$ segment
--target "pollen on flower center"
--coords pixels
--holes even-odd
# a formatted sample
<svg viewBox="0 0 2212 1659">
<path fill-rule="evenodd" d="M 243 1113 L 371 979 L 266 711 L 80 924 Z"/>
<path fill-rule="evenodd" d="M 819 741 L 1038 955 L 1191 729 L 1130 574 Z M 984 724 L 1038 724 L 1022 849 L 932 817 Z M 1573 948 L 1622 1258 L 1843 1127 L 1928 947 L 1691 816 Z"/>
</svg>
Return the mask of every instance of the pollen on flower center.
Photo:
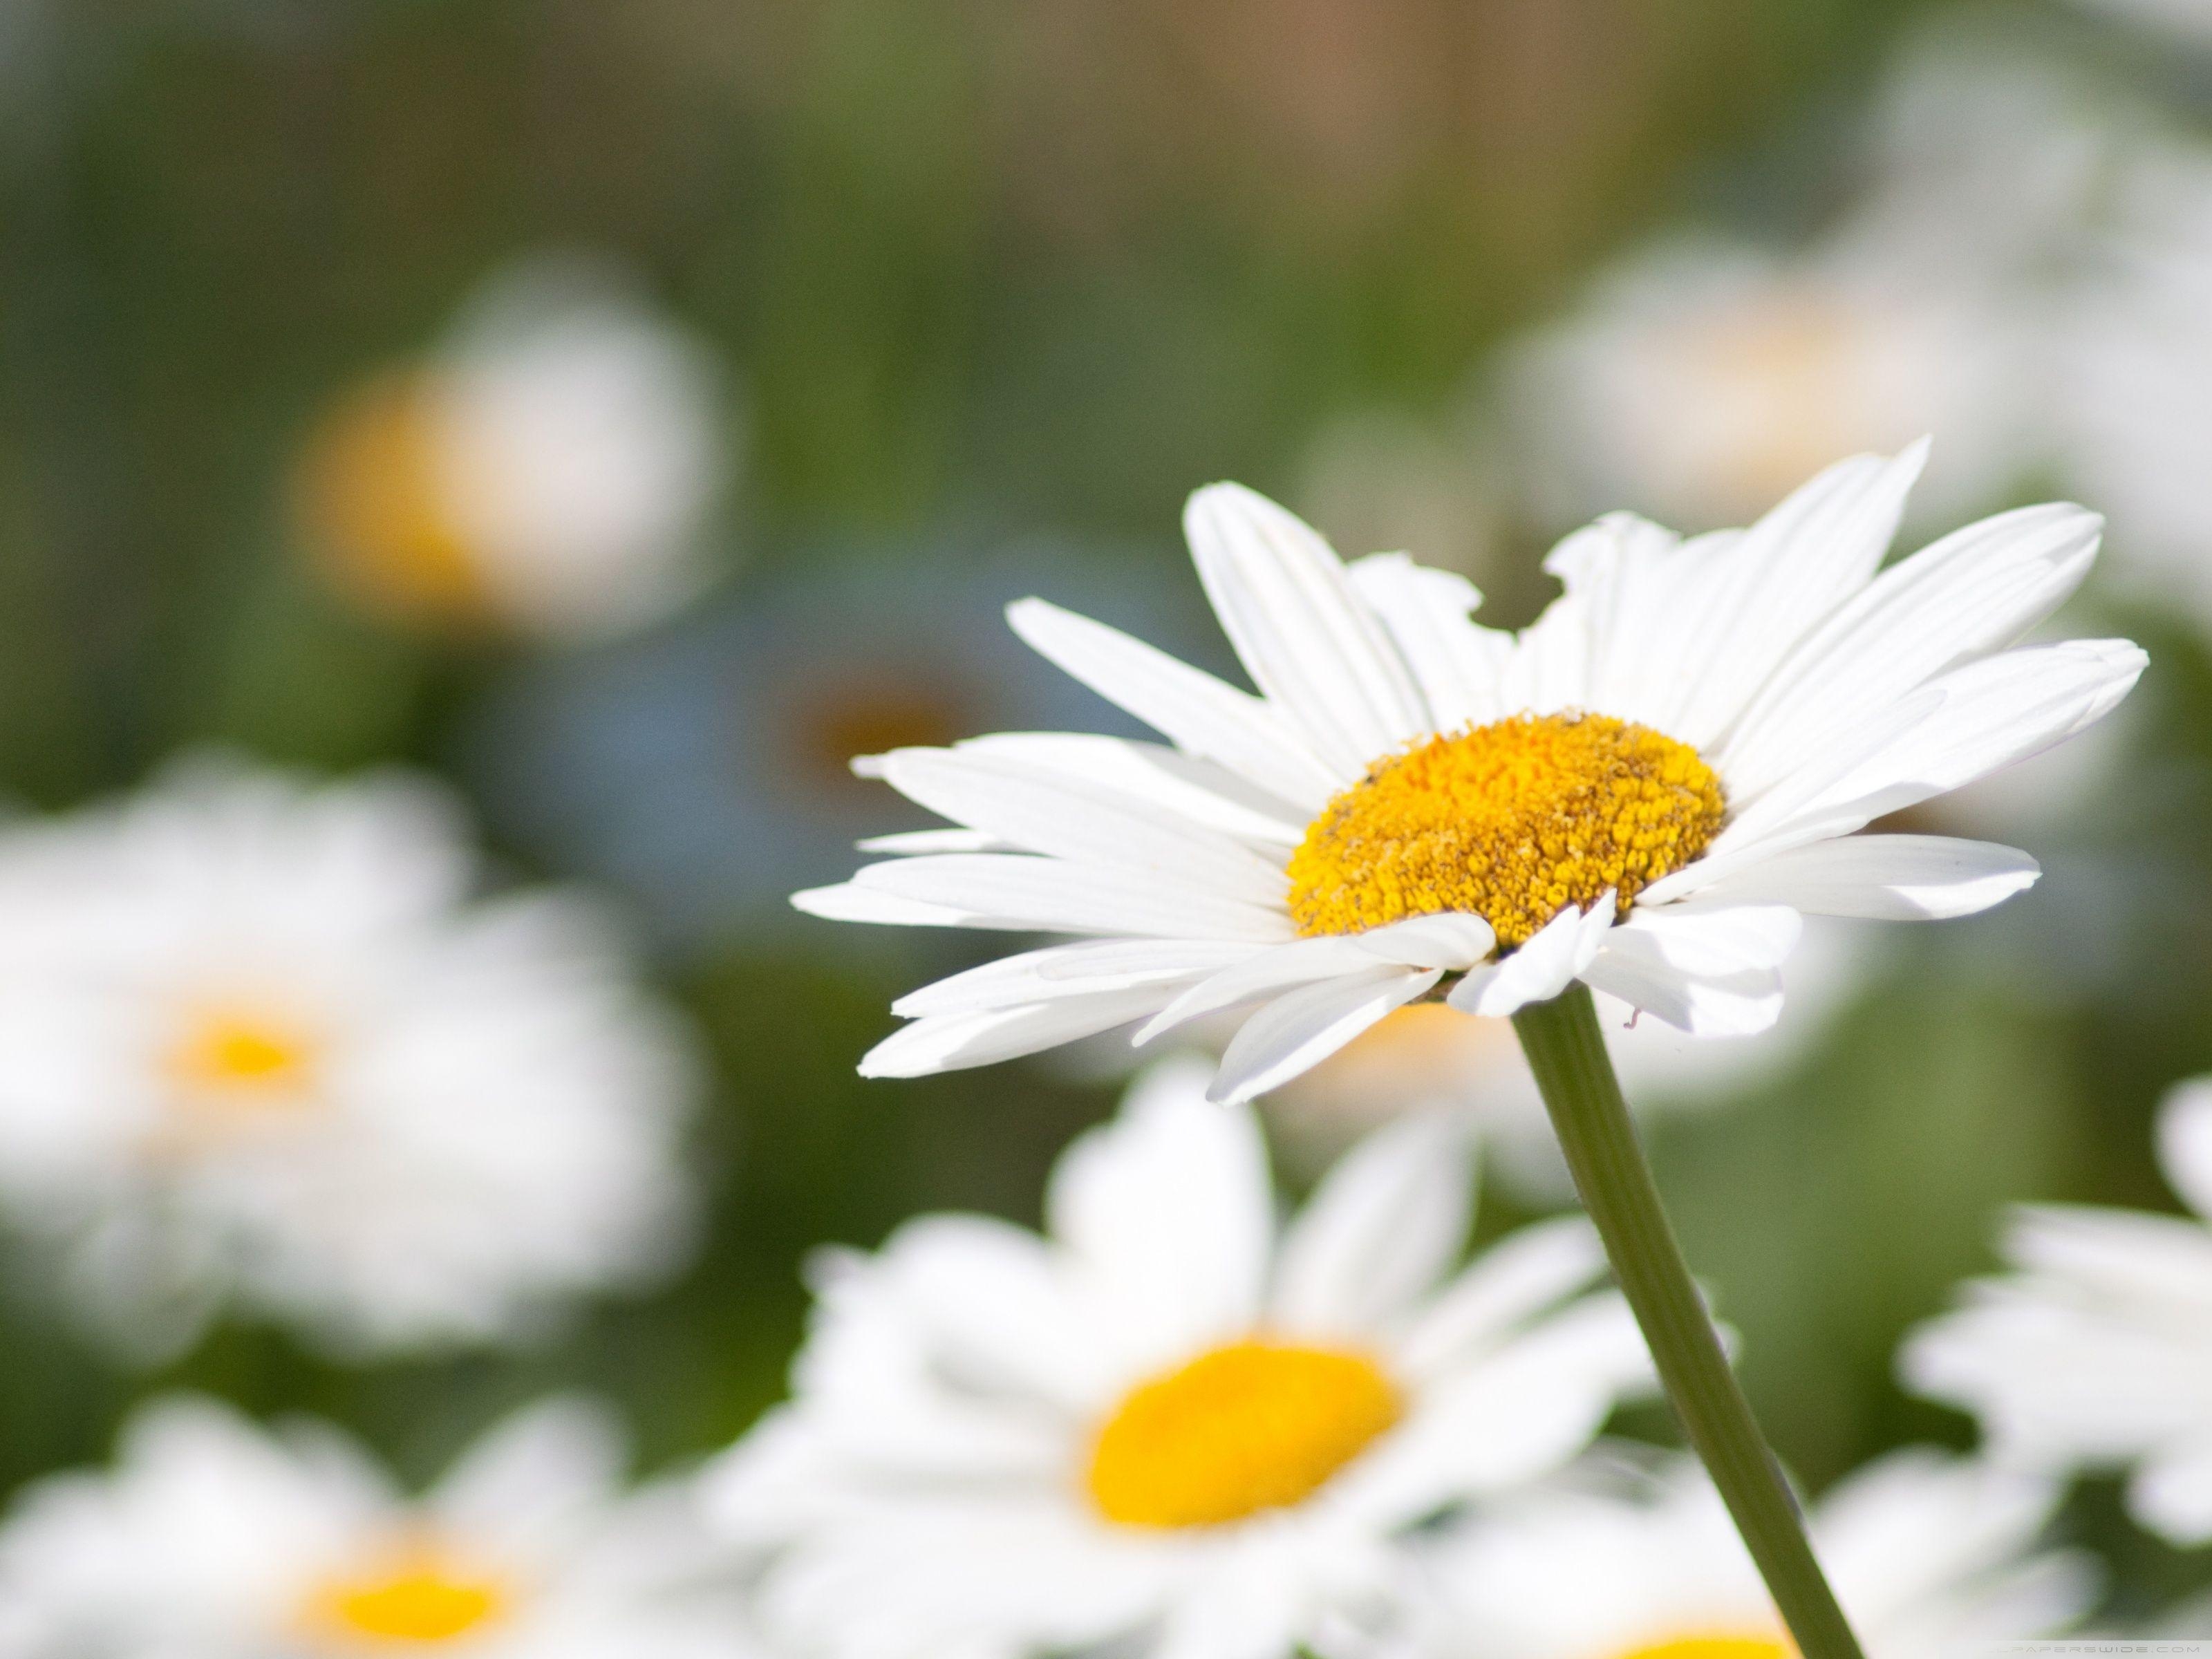
<svg viewBox="0 0 2212 1659">
<path fill-rule="evenodd" d="M 1397 1388 L 1370 1358 L 1357 1352 L 1249 1340 L 1217 1348 L 1130 1391 L 1105 1423 L 1093 1445 L 1085 1483 L 1096 1507 L 1109 1520 L 1132 1527 L 1181 1528 L 1218 1525 L 1303 1501 L 1399 1419 L 1402 1405 Z"/>
<path fill-rule="evenodd" d="M 1646 1643 L 1620 1652 L 1614 1659 L 1796 1659 L 1795 1645 L 1781 1634 L 1758 1631 L 1714 1630 L 1681 1633 Z"/>
<path fill-rule="evenodd" d="M 416 1546 L 359 1576 L 340 1576 L 316 1588 L 306 1607 L 307 1622 L 316 1629 L 351 1638 L 368 1638 L 389 1644 L 428 1645 L 451 1641 L 476 1632 L 506 1614 L 512 1602 L 509 1587 L 488 1575 L 459 1568 L 433 1550 Z"/>
<path fill-rule="evenodd" d="M 1570 903 L 1586 909 L 1611 888 L 1625 908 L 1643 887 L 1698 857 L 1721 824 L 1726 805 L 1718 777 L 1692 748 L 1648 727 L 1601 714 L 1571 713 L 1517 716 L 1436 738 L 1375 765 L 1363 781 L 1337 795 L 1311 823 L 1289 864 L 1291 914 L 1304 936 L 1350 934 L 1422 915 L 1458 911 L 1482 915 L 1507 948 L 1523 944 Z"/>
</svg>

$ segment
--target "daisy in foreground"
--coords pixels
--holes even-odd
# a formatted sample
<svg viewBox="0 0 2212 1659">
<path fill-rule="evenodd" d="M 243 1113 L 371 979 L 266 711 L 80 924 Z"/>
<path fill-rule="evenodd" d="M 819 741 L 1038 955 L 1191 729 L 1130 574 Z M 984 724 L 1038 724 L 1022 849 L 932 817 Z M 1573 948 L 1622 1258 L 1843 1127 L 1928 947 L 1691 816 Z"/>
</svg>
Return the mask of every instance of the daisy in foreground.
<svg viewBox="0 0 2212 1659">
<path fill-rule="evenodd" d="M 107 1659 L 360 1659 L 405 1653 L 469 1659 L 744 1659 L 755 1653 L 715 1573 L 711 1544 L 695 1523 L 689 1488 L 673 1484 L 623 1492 L 622 1438 L 598 1411 L 574 1401 L 539 1404 L 492 1430 L 422 1498 L 407 1498 L 359 1448 L 329 1426 L 305 1423 L 271 1435 L 216 1402 L 182 1396 L 145 1407 L 126 1426 L 113 1470 L 58 1476 L 28 1488 L 0 1531 L 0 1652 Z"/>
<path fill-rule="evenodd" d="M 2194 1218 L 2067 1205 L 2027 1207 L 2015 1215 L 2002 1249 L 2014 1275 L 1971 1286 L 1964 1308 L 1923 1328 L 1904 1351 L 1902 1370 L 1913 1387 L 1978 1414 L 1993 1455 L 2011 1463 L 2057 1470 L 2134 1468 L 2126 1498 L 2130 1513 L 2149 1529 L 2185 1547 L 2212 1541 L 2212 1079 L 2184 1084 L 2166 1103 L 2160 1126 L 2161 1163 L 2170 1182 L 2197 1213 Z"/>
<path fill-rule="evenodd" d="M 690 1046 L 669 1013 L 645 998 L 594 912 L 565 895 L 470 899 L 479 874 L 453 802 L 433 785 L 395 775 L 325 786 L 224 761 L 177 767 L 135 798 L 0 838 L 0 1206 L 63 1259 L 71 1305 L 142 1348 L 183 1342 L 223 1303 L 295 1323 L 349 1351 L 520 1336 L 566 1297 L 633 1282 L 662 1267 L 681 1237 L 689 1195 L 675 1150 L 695 1081 Z"/>
<path fill-rule="evenodd" d="M 1558 996 L 1577 980 L 1695 1036 L 1746 1035 L 1772 1024 L 1783 1003 L 1779 969 L 1807 913 L 1905 920 L 1971 915 L 2027 887 L 2037 866 L 2012 848 L 1939 836 L 1860 833 L 1876 818 L 1957 788 L 2067 738 L 2110 711 L 2143 670 L 2144 653 L 2124 640 L 2018 645 L 2083 579 L 2098 547 L 2098 519 L 2065 504 L 2026 508 L 1970 526 L 1885 570 L 1881 568 L 1926 447 L 1853 459 L 1825 471 L 1749 528 L 1687 539 L 1624 513 L 1568 538 L 1547 562 L 1566 591 L 1518 635 L 1472 622 L 1479 595 L 1463 580 L 1385 553 L 1346 566 L 1306 524 L 1243 488 L 1215 484 L 1192 497 L 1185 525 L 1206 592 L 1260 694 L 1249 694 L 1037 599 L 1012 607 L 1013 629 L 1052 661 L 1168 737 L 1170 747 L 1075 735 L 1014 734 L 875 757 L 860 764 L 959 827 L 892 840 L 893 858 L 793 902 L 832 919 L 1088 935 L 955 975 L 894 1005 L 914 1021 L 863 1060 L 866 1073 L 909 1076 L 1012 1058 L 1136 1021 L 1140 1042 L 1204 1013 L 1254 1008 L 1223 1058 L 1214 1095 L 1242 1101 L 1288 1082 L 1402 1006 L 1437 995 L 1466 1013 L 1500 1017 Z"/>
<path fill-rule="evenodd" d="M 1422 1564 L 1429 1588 L 1410 1630 L 1373 1647 L 1354 1641 L 1345 1650 L 1372 1659 L 1795 1659 L 1792 1644 L 1713 1489 L 1695 1462 L 1681 1457 L 1646 1474 L 1619 1469 L 1534 1495 L 1444 1540 Z M 2099 1579 L 2093 1563 L 2075 1552 L 2035 1551 L 2057 1498 L 2051 1483 L 1921 1449 L 1888 1455 L 1832 1490 L 1812 1510 L 1808 1526 L 1835 1586 L 1874 1659 L 1942 1659 L 1984 1644 L 2047 1636 L 2072 1625 L 2094 1602 Z"/>
<path fill-rule="evenodd" d="M 1578 1218 L 1510 1235 L 1455 1273 L 1468 1223 L 1469 1160 L 1464 1139 L 1433 1119 L 1395 1125 L 1349 1154 L 1279 1236 L 1263 1144 L 1250 1111 L 1206 1102 L 1203 1064 L 1177 1060 L 1140 1081 L 1115 1121 L 1080 1139 L 1061 1159 L 1048 1197 L 1048 1238 L 979 1217 L 940 1216 L 909 1223 L 876 1256 L 839 1255 L 819 1269 L 817 1322 L 794 1367 L 795 1397 L 708 1472 L 708 1502 L 734 1542 L 769 1553 L 763 1622 L 804 1650 L 866 1659 L 1018 1653 L 1121 1640 L 1149 1659 L 1281 1659 L 1333 1615 L 1362 1607 L 1392 1581 L 1415 1522 L 1552 1471 L 1585 1446 L 1622 1391 L 1644 1385 L 1649 1366 L 1626 1310 L 1611 1295 L 1575 1299 L 1602 1268 L 1597 1241 Z"/>
</svg>

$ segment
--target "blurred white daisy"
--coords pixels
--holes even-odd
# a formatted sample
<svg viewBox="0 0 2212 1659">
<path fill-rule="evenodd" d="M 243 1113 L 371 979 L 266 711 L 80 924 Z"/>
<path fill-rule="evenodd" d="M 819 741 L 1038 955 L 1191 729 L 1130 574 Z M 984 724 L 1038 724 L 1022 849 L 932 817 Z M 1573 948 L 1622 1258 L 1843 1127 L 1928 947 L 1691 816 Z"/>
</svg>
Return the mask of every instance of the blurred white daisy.
<svg viewBox="0 0 2212 1659">
<path fill-rule="evenodd" d="M 1925 446 L 1892 459 L 1861 456 L 1828 469 L 1750 528 L 1686 540 L 1634 515 L 1613 514 L 1564 542 L 1546 562 L 1567 591 L 1518 635 L 1473 623 L 1479 596 L 1462 579 L 1384 554 L 1345 567 L 1318 534 L 1282 508 L 1233 484 L 1199 491 L 1185 524 L 1212 604 L 1262 695 L 1250 696 L 1105 627 L 1031 599 L 1011 608 L 1014 629 L 1050 659 L 1173 739 L 1173 749 L 1096 737 L 1024 733 L 889 753 L 862 764 L 957 827 L 877 843 L 901 855 L 793 902 L 836 920 L 1097 935 L 1001 960 L 910 994 L 893 1011 L 914 1020 L 862 1061 L 870 1075 L 915 1075 L 1026 1054 L 1139 1019 L 1141 1042 L 1186 1019 L 1258 1002 L 1224 1056 L 1216 1094 L 1244 1100 L 1289 1082 L 1396 1009 L 1439 993 L 1463 1012 L 1500 1018 L 1577 981 L 1698 1036 L 1748 1034 L 1773 1024 L 1801 912 L 1900 920 L 1971 915 L 2031 884 L 2033 860 L 1994 843 L 1856 831 L 2061 742 L 2110 711 L 2142 672 L 2143 653 L 2123 640 L 2014 647 L 2081 581 L 2094 556 L 2100 521 L 2071 506 L 2030 507 L 1974 525 L 1881 570 Z"/>
<path fill-rule="evenodd" d="M 1837 455 L 1899 448 L 1925 431 L 1941 434 L 1945 450 L 1918 507 L 1935 520 L 1990 508 L 2032 473 L 2045 454 L 2042 270 L 2083 210 L 2098 142 L 2073 88 L 2045 67 L 1989 40 L 1943 35 L 1908 54 L 1869 118 L 1870 174 L 1851 210 L 1816 240 L 1785 248 L 1717 236 L 1669 240 L 1634 253 L 1601 278 L 1574 312 L 1507 353 L 1500 389 L 1539 509 L 1552 524 L 1570 524 L 1627 503 L 1694 529 L 1741 522 Z"/>
<path fill-rule="evenodd" d="M 2155 605 L 2181 599 L 2202 628 L 2212 622 L 2212 512 L 2185 484 L 2212 444 L 2212 324 L 2202 301 L 2212 279 L 2212 150 L 2166 144 L 2145 149 L 2127 173 L 2116 219 L 2095 262 L 2071 292 L 2062 337 L 2063 394 L 2052 405 L 2062 436 L 2060 463 L 2069 486 L 2094 491 L 2112 520 L 2114 573 Z"/>
<path fill-rule="evenodd" d="M 1642 1386 L 1648 1361 L 1625 1308 L 1611 1295 L 1574 1300 L 1603 1267 L 1596 1239 L 1578 1218 L 1510 1235 L 1458 1270 L 1469 1218 L 1470 1167 L 1464 1139 L 1433 1120 L 1398 1125 L 1363 1145 L 1330 1174 L 1297 1218 L 1279 1234 L 1263 1143 L 1249 1111 L 1207 1104 L 1203 1064 L 1182 1060 L 1140 1080 L 1115 1121 L 1081 1139 L 1062 1158 L 1048 1195 L 1048 1237 L 980 1217 L 939 1216 L 909 1223 L 873 1258 L 842 1254 L 819 1268 L 817 1322 L 794 1366 L 794 1397 L 709 1472 L 708 1501 L 734 1541 L 773 1553 L 762 1601 L 769 1630 L 842 1659 L 941 1659 L 1125 1639 L 1150 1659 L 1279 1659 L 1334 1610 L 1359 1605 L 1390 1578 L 1407 1528 L 1443 1510 L 1546 1474 L 1584 1447 L 1624 1389 Z"/>
<path fill-rule="evenodd" d="M 339 586 L 376 610 L 444 626 L 501 629 L 561 641 L 598 639 L 636 627 L 674 609 L 702 583 L 706 517 L 727 483 L 732 449 L 715 367 L 705 347 L 645 306 L 618 274 L 583 259 L 542 258 L 495 277 L 460 314 L 447 340 L 423 362 L 376 377 L 347 396 L 319 426 L 301 460 L 298 502 L 301 536 Z"/>
<path fill-rule="evenodd" d="M 2127 22 L 2158 30 L 2198 46 L 2212 46 L 2212 8 L 2201 0 L 2079 0 L 2086 7 Z"/>
<path fill-rule="evenodd" d="M 213 1401 L 173 1396 L 143 1408 L 125 1427 L 112 1469 L 53 1476 L 21 1493 L 0 1534 L 0 1624 L 26 1658 L 143 1659 L 361 1659 L 404 1653 L 465 1659 L 742 1659 L 753 1652 L 685 1485 L 673 1483 L 624 1492 L 623 1439 L 603 1413 L 580 1402 L 558 1400 L 526 1409 L 491 1431 L 423 1497 L 406 1498 L 360 1448 L 328 1426 L 304 1423 L 272 1435 Z"/>
<path fill-rule="evenodd" d="M 1509 1021 L 1464 1015 L 1443 1004 L 1423 1002 L 1401 1008 L 1260 1103 L 1285 1149 L 1310 1164 L 1316 1152 L 1332 1157 L 1361 1133 L 1401 1116 L 1431 1111 L 1460 1114 L 1479 1135 L 1493 1166 L 1519 1189 L 1540 1200 L 1565 1199 L 1572 1190 L 1541 1097 Z M 1809 927 L 1790 960 L 1790 995 L 1771 1036 L 1760 1039 L 1694 1039 L 1656 1020 L 1638 1020 L 1626 1006 L 1605 996 L 1597 999 L 1601 1025 L 1626 1093 L 1639 1111 L 1691 1110 L 1717 1105 L 1768 1084 L 1803 1058 L 1866 980 L 1872 940 L 1852 923 Z"/>
<path fill-rule="evenodd" d="M 10 1218 L 64 1253 L 70 1303 L 147 1349 L 184 1340 L 222 1303 L 292 1322 L 340 1347 L 382 1347 L 521 1335 L 562 1299 L 635 1280 L 663 1266 L 683 1236 L 687 1194 L 674 1146 L 695 1082 L 685 1034 L 641 992 L 595 912 L 572 897 L 543 894 L 470 902 L 477 872 L 454 803 L 434 785 L 395 775 L 319 787 L 290 775 L 210 761 L 179 767 L 132 799 L 16 831 L 0 842 L 0 1193 Z"/>
<path fill-rule="evenodd" d="M 2163 1106 L 2159 1145 L 2166 1176 L 2197 1214 L 2191 1217 L 2080 1206 L 2033 1206 L 2016 1212 L 2001 1246 L 2011 1274 L 1969 1285 L 1962 1308 L 1922 1328 L 1902 1351 L 1901 1370 L 1912 1387 L 1977 1414 L 1994 1457 L 2035 1468 L 2133 1469 L 2126 1499 L 2135 1518 L 2169 1540 L 2189 1546 L 2212 1540 L 2212 1079 L 2180 1085 Z"/>
<path fill-rule="evenodd" d="M 1642 1477 L 1625 1468 L 1534 1494 L 1444 1540 L 1423 1564 L 1427 1588 L 1412 1629 L 1378 1650 L 1407 1659 L 1792 1659 L 1796 1650 L 1718 1497 L 1693 1459 L 1678 1458 Z M 1919 1448 L 1887 1455 L 1832 1489 L 1808 1516 L 1813 1545 L 1871 1659 L 1947 1659 L 1984 1643 L 2048 1636 L 2087 1610 L 2099 1584 L 2094 1566 L 2077 1553 L 2036 1550 L 2057 1500 L 2051 1483 Z"/>
</svg>

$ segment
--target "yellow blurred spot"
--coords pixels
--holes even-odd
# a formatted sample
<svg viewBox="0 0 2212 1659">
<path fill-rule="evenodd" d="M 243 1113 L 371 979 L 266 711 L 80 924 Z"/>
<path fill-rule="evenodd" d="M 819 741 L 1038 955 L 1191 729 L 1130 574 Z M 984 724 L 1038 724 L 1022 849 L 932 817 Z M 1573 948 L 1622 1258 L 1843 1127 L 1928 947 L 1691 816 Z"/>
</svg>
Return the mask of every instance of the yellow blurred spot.
<svg viewBox="0 0 2212 1659">
<path fill-rule="evenodd" d="M 1714 1631 L 1681 1634 L 1640 1645 L 1618 1655 L 1615 1659 L 1796 1659 L 1796 1647 L 1780 1634 Z"/>
<path fill-rule="evenodd" d="M 1717 470 L 1725 475 L 1730 501 L 1748 514 L 1765 507 L 1842 455 L 1875 446 L 1857 426 L 1853 395 L 1866 337 L 1852 309 L 1833 296 L 1809 289 L 1779 293 L 1721 315 L 1703 319 L 1679 343 L 1682 380 L 1714 404 L 1739 412 L 1739 443 L 1712 457 Z"/>
<path fill-rule="evenodd" d="M 1311 823 L 1289 864 L 1291 912 L 1304 936 L 1350 934 L 1422 915 L 1457 912 L 1482 915 L 1507 948 L 1524 943 L 1570 903 L 1586 909 L 1610 888 L 1625 908 L 1643 887 L 1698 857 L 1722 822 L 1725 805 L 1718 778 L 1690 747 L 1642 726 L 1601 714 L 1520 715 L 1431 740 L 1374 766 L 1364 780 L 1338 795 Z"/>
<path fill-rule="evenodd" d="M 213 1094 L 229 1098 L 296 1094 L 313 1070 L 316 1044 L 306 1032 L 283 1021 L 234 1010 L 217 1009 L 196 1016 L 168 1058 L 172 1077 L 196 1094 Z"/>
<path fill-rule="evenodd" d="M 307 1599 L 306 1622 L 313 1629 L 352 1638 L 366 1637 L 392 1644 L 429 1646 L 471 1634 L 503 1616 L 511 1607 L 511 1589 L 490 1575 L 460 1569 L 428 1546 L 417 1543 L 401 1550 L 391 1561 L 359 1575 L 338 1577 L 318 1587 Z"/>
<path fill-rule="evenodd" d="M 1100 1514 L 1121 1524 L 1152 1528 L 1185 1528 L 1222 1524 L 1305 1499 L 1399 1419 L 1402 1406 L 1397 1389 L 1372 1359 L 1357 1352 L 1277 1344 L 1254 1339 L 1214 1349 L 1174 1371 L 1140 1384 L 1125 1397 L 1097 1436 L 1087 1474 L 1087 1488 Z"/>
<path fill-rule="evenodd" d="M 335 582 L 371 608 L 414 621 L 474 624 L 489 620 L 490 604 L 474 551 L 455 520 L 445 477 L 444 413 L 434 380 L 420 374 L 397 374 L 372 381 L 341 403 L 312 435 L 299 466 L 298 508 L 304 536 Z"/>
</svg>

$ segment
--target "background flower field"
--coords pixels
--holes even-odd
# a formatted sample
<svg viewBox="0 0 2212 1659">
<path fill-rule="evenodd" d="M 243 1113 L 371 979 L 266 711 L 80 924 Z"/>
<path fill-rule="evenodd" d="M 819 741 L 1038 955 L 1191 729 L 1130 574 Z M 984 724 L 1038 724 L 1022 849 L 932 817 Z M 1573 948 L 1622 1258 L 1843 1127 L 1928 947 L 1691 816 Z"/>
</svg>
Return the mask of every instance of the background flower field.
<svg viewBox="0 0 2212 1659">
<path fill-rule="evenodd" d="M 2041 860 L 2043 883 L 2005 908 L 1936 930 L 1832 925 L 1792 965 L 1790 1018 L 1729 1058 L 1622 1053 L 1686 1253 L 1741 1340 L 1744 1382 L 1783 1458 L 1814 1492 L 1901 1446 L 1975 1443 L 1971 1420 L 1901 1386 L 1899 1344 L 1990 1269 L 2007 1204 L 2066 1200 L 2179 1212 L 2153 1139 L 2158 1103 L 2212 1048 L 2212 40 L 2189 6 L 1656 0 L 1057 0 L 1040 5 L 694 0 L 12 0 L 0 14 L 0 1001 L 60 972 L 40 943 L 107 867 L 40 864 L 122 799 L 191 776 L 410 777 L 467 871 L 437 902 L 453 928 L 509 902 L 560 913 L 581 984 L 631 1019 L 576 1067 L 627 1073 L 651 1117 L 621 1259 L 520 1268 L 532 1306 L 362 1345 L 278 1295 L 185 1291 L 136 1267 L 121 1340 L 25 1179 L 0 1188 L 0 1492 L 107 1458 L 133 1407 L 179 1390 L 336 1423 L 416 1486 L 531 1401 L 578 1391 L 611 1405 L 647 1473 L 683 1472 L 781 1400 L 810 1303 L 801 1267 L 824 1244 L 872 1249 L 917 1212 L 975 1209 L 1035 1226 L 1053 1159 L 1112 1109 L 1132 1062 L 1109 1042 L 918 1082 L 858 1077 L 901 992 L 994 953 L 966 934 L 829 927 L 785 902 L 850 872 L 854 840 L 930 826 L 848 757 L 992 730 L 1135 730 L 1020 650 L 1000 613 L 1035 592 L 1231 676 L 1176 529 L 1191 487 L 1234 477 L 1302 512 L 1349 555 L 1401 548 L 1476 581 L 1491 622 L 1525 623 L 1552 593 L 1542 551 L 1599 510 L 1632 506 L 1693 532 L 1743 521 L 1831 459 L 1936 435 L 1906 546 L 1979 514 L 2063 495 L 2110 515 L 2106 556 L 2060 629 L 2140 639 L 2155 665 L 2130 703 L 2087 739 L 1891 826 L 1996 837 Z M 1482 1238 L 1566 1206 L 1510 1043 L 1370 1053 L 1264 1103 L 1289 1187 L 1392 1109 L 1457 1103 L 1487 1127 Z M 2100 1625 L 2141 1629 L 2212 1586 L 2212 1553 L 2152 1536 L 2100 1476 L 2075 1492 L 2051 1535 L 2109 1564 Z M 0 1118 L 30 1052 L 0 1010 Z M 1615 1428 L 1671 1444 L 1664 1413 L 1639 1404 Z"/>
</svg>

